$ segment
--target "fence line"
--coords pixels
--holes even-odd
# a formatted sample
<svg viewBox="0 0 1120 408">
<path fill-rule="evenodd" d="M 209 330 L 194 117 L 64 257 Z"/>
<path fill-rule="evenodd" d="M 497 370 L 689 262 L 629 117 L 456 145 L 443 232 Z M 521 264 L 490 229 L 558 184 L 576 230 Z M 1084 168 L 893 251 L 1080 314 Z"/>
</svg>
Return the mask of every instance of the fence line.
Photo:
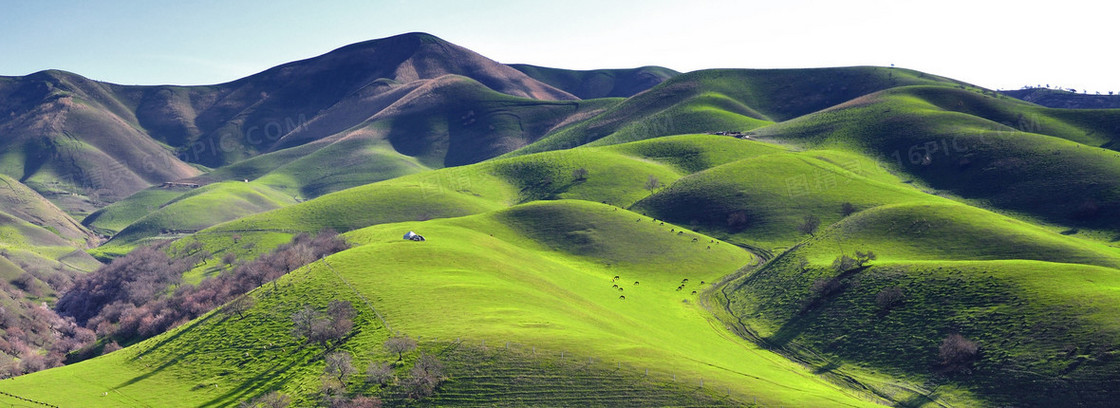
<svg viewBox="0 0 1120 408">
<path fill-rule="evenodd" d="M 56 408 L 61 408 L 55 405 L 43 402 L 34 400 L 16 395 L 6 392 L 0 390 L 0 395 L 4 395 L 13 398 L 31 403 L 49 407 Z"/>
<path fill-rule="evenodd" d="M 377 317 L 382 323 L 385 328 L 391 332 L 393 332 L 390 326 L 380 313 L 376 310 L 370 301 L 358 290 L 354 287 L 338 272 L 326 261 L 325 256 L 319 260 L 329 269 L 349 288 L 358 296 Z"/>
</svg>

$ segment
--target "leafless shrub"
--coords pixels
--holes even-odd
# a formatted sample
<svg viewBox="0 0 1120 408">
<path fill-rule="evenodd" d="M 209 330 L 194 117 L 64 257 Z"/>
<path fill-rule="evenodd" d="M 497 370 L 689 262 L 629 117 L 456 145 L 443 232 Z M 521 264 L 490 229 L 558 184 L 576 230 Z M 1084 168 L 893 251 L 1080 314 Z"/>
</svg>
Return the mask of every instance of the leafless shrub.
<svg viewBox="0 0 1120 408">
<path fill-rule="evenodd" d="M 406 336 L 402 335 L 398 335 L 387 339 L 384 345 L 387 350 L 393 353 L 398 353 L 398 362 L 403 358 L 403 354 L 414 350 L 417 346 L 417 341 Z"/>
<path fill-rule="evenodd" d="M 814 215 L 809 214 L 805 216 L 800 224 L 796 227 L 798 232 L 815 237 L 815 233 L 818 229 L 821 223 L 820 219 Z"/>
<path fill-rule="evenodd" d="M 904 295 L 902 289 L 896 286 L 893 286 L 882 289 L 876 296 L 876 303 L 882 311 L 888 311 L 901 305 L 904 301 Z"/>
<path fill-rule="evenodd" d="M 433 395 L 435 391 L 443 381 L 443 364 L 435 357 L 428 354 L 422 354 L 414 366 L 410 371 L 410 376 L 406 384 L 410 397 L 415 398 L 423 398 Z"/>
<path fill-rule="evenodd" d="M 352 356 L 349 352 L 343 351 L 338 351 L 325 355 L 326 367 L 325 365 L 324 373 L 335 378 L 341 383 L 345 383 L 346 379 L 356 371 L 352 364 Z"/>
<path fill-rule="evenodd" d="M 959 334 L 955 333 L 947 336 L 942 342 L 939 348 L 939 356 L 941 364 L 946 370 L 963 372 L 968 370 L 972 363 L 976 361 L 979 355 L 979 348 L 976 343 Z"/>
<path fill-rule="evenodd" d="M 395 376 L 394 370 L 390 364 L 386 362 L 381 362 L 373 361 L 368 367 L 366 373 L 366 381 L 371 384 L 386 385 L 390 383 L 394 380 Z"/>
<path fill-rule="evenodd" d="M 288 396 L 275 391 L 273 391 L 256 398 L 239 404 L 241 408 L 286 408 L 290 405 L 291 400 Z"/>
</svg>

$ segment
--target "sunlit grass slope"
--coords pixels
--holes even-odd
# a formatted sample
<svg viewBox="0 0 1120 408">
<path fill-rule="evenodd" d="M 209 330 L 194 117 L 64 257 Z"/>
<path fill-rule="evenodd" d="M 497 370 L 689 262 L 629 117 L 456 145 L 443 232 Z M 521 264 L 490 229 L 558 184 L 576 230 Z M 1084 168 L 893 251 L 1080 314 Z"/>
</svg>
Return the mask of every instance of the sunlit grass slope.
<svg viewBox="0 0 1120 408">
<path fill-rule="evenodd" d="M 894 384 L 890 377 L 911 381 L 910 389 L 963 406 L 1056 406 L 1075 402 L 1084 406 L 1108 406 L 1115 398 L 1115 385 L 1119 383 L 1115 346 L 1120 336 L 1118 320 L 1108 317 L 1120 304 L 1120 270 L 1116 269 L 1120 256 L 1119 250 L 1091 240 L 1059 234 L 1021 221 L 956 203 L 914 203 L 877 207 L 852 215 L 753 274 L 748 275 L 724 288 L 732 313 L 766 343 L 791 351 L 817 364 L 865 378 L 865 383 Z M 981 354 L 966 373 L 945 370 L 937 352 L 942 340 L 956 332 L 977 343 Z M 828 266 L 837 255 L 869 250 L 879 255 L 870 267 L 839 273 Z M 897 290 L 902 300 L 885 307 L 879 296 L 890 288 Z M 899 392 L 895 385 L 881 385 L 881 393 Z M 822 281 L 836 282 L 825 291 Z"/>
<path fill-rule="evenodd" d="M 872 404 L 849 395 L 802 368 L 733 335 L 697 304 L 699 294 L 713 281 L 753 261 L 750 253 L 699 234 L 669 234 L 670 226 L 616 207 L 583 201 L 562 200 L 526 204 L 474 216 L 378 225 L 347 234 L 357 246 L 254 291 L 258 304 L 242 320 L 233 315 L 211 314 L 173 331 L 105 357 L 0 382 L 0 390 L 19 390 L 19 395 L 51 403 L 77 402 L 85 406 L 143 405 L 160 406 L 212 406 L 233 403 L 276 388 L 308 404 L 304 396 L 315 390 L 322 368 L 314 347 L 298 348 L 290 336 L 289 314 L 304 303 L 320 306 L 333 298 L 351 300 L 359 307 L 358 328 L 340 348 L 353 351 L 358 362 L 389 358 L 379 345 L 389 334 L 346 282 L 371 303 L 394 330 L 425 339 L 467 339 L 497 346 L 508 342 L 616 363 L 636 379 L 646 367 L 654 373 L 700 379 L 723 395 L 729 388 L 736 405 L 756 400 L 766 405 L 861 406 Z M 515 397 L 499 393 L 479 396 L 469 404 L 500 404 Z M 565 393 L 544 387 L 522 392 L 547 394 L 553 406 L 564 402 Z M 410 229 L 426 235 L 427 242 L 403 241 L 399 236 Z M 618 390 L 581 389 L 580 393 L 611 395 Z M 363 387 L 352 381 L 351 391 Z M 458 381 L 478 381 L 466 376 Z"/>
</svg>

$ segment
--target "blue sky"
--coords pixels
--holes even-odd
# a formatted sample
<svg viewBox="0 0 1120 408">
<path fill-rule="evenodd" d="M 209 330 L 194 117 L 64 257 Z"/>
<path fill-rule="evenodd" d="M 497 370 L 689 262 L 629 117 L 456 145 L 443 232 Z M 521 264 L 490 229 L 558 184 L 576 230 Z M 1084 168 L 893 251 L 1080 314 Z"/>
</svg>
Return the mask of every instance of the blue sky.
<svg viewBox="0 0 1120 408">
<path fill-rule="evenodd" d="M 741 1 L 433 1 L 168 1 L 0 1 L 0 75 L 24 75 L 44 69 L 64 69 L 98 80 L 127 84 L 210 84 L 232 80 L 290 61 L 315 56 L 347 44 L 416 30 L 430 33 L 502 62 L 582 69 L 660 65 L 683 71 L 707 68 L 766 68 L 896 64 L 993 88 L 1016 89 L 1026 84 L 1047 84 L 1105 92 L 1120 89 L 1116 66 L 1120 56 L 1110 44 L 1118 37 L 1107 21 L 1117 16 L 1111 3 L 1075 0 L 1056 2 L 927 1 L 923 2 L 864 0 L 846 2 L 802 0 L 761 2 Z"/>
</svg>

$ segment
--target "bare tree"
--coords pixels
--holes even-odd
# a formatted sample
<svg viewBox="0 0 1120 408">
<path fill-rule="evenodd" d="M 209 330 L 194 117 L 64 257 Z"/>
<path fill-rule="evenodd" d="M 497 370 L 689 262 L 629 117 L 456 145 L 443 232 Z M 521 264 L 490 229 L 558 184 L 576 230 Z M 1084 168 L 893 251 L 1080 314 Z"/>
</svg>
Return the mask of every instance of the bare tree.
<svg viewBox="0 0 1120 408">
<path fill-rule="evenodd" d="M 939 357 L 943 366 L 950 371 L 963 371 L 967 370 L 969 365 L 977 359 L 979 350 L 978 344 L 956 333 L 947 336 L 942 342 L 939 348 Z"/>
<path fill-rule="evenodd" d="M 873 251 L 861 252 L 857 250 L 855 253 L 856 255 L 856 266 L 861 267 L 873 260 L 877 260 L 877 256 Z"/>
<path fill-rule="evenodd" d="M 750 223 L 750 217 L 748 213 L 743 210 L 739 210 L 729 214 L 726 222 L 728 227 L 735 231 L 739 231 L 745 229 Z"/>
<path fill-rule="evenodd" d="M 799 271 L 805 271 L 810 264 L 810 263 L 807 258 L 803 256 L 799 256 L 796 261 Z"/>
<path fill-rule="evenodd" d="M 410 376 L 407 385 L 410 395 L 416 397 L 426 397 L 432 395 L 437 387 L 443 382 L 443 366 L 441 362 L 433 356 L 426 354 L 422 354 L 414 366 L 410 371 Z"/>
<path fill-rule="evenodd" d="M 821 222 L 819 218 L 814 215 L 809 214 L 804 217 L 802 223 L 797 226 L 797 230 L 802 233 L 808 235 L 813 236 L 818 229 Z"/>
<path fill-rule="evenodd" d="M 295 337 L 307 339 L 311 339 L 313 332 L 313 326 L 319 315 L 317 311 L 309 305 L 304 305 L 303 307 L 292 314 L 291 318 L 294 324 L 292 329 L 292 333 Z"/>
<path fill-rule="evenodd" d="M 122 347 L 115 341 L 111 341 L 111 342 L 105 345 L 102 350 L 102 355 L 111 353 L 112 352 L 120 350 Z"/>
<path fill-rule="evenodd" d="M 840 273 L 850 270 L 857 267 L 857 261 L 853 258 L 846 255 L 841 255 L 834 259 L 834 261 L 832 264 L 832 268 L 836 271 Z"/>
<path fill-rule="evenodd" d="M 353 328 L 352 317 L 356 314 L 349 301 L 335 301 L 329 303 L 327 315 L 322 314 L 309 305 L 306 305 L 292 315 L 293 325 L 292 334 L 296 337 L 315 342 L 326 348 L 332 340 L 337 340 L 346 336 Z"/>
<path fill-rule="evenodd" d="M 343 351 L 337 351 L 326 355 L 325 358 L 326 365 L 324 371 L 325 374 L 336 378 L 339 382 L 344 384 L 347 378 L 356 371 L 352 364 L 352 356 L 349 352 Z"/>
<path fill-rule="evenodd" d="M 417 347 L 417 343 L 415 340 L 403 335 L 398 335 L 390 338 L 384 343 L 384 345 L 388 351 L 398 354 L 398 361 L 402 360 L 404 353 L 412 351 Z"/>
<path fill-rule="evenodd" d="M 353 318 L 356 313 L 350 301 L 332 300 L 328 305 L 328 316 L 332 321 L 349 320 Z"/>
<path fill-rule="evenodd" d="M 373 361 L 369 365 L 366 372 L 366 381 L 373 384 L 386 385 L 393 381 L 395 374 L 392 367 L 389 363 Z"/>
<path fill-rule="evenodd" d="M 333 300 L 328 306 L 328 317 L 331 323 L 331 331 L 330 335 L 332 339 L 340 339 L 346 336 L 353 328 L 353 319 L 356 314 L 355 310 L 352 306 L 351 302 L 347 301 Z"/>
<path fill-rule="evenodd" d="M 382 406 L 382 402 L 379 398 L 361 395 L 360 395 L 350 399 L 342 399 L 331 404 L 330 408 L 378 408 Z"/>
<path fill-rule="evenodd" d="M 229 314 L 237 314 L 239 318 L 243 318 L 243 313 L 251 309 L 255 304 L 255 299 L 246 294 L 236 298 L 227 304 L 223 310 L 224 311 Z"/>
<path fill-rule="evenodd" d="M 882 289 L 876 296 L 876 304 L 884 311 L 888 311 L 902 304 L 904 300 L 904 295 L 902 289 L 896 285 Z"/>
<path fill-rule="evenodd" d="M 288 396 L 275 391 L 273 391 L 251 400 L 240 403 L 240 408 L 286 408 L 291 404 L 291 400 Z"/>
<path fill-rule="evenodd" d="M 657 177 L 653 175 L 649 175 L 646 182 L 644 188 L 652 193 L 653 191 L 661 187 L 663 185 Z"/>
<path fill-rule="evenodd" d="M 843 283 L 837 277 L 827 278 L 822 277 L 814 281 L 811 287 L 811 291 L 818 296 L 825 297 L 838 292 L 843 288 Z"/>
<path fill-rule="evenodd" d="M 330 320 L 325 318 L 319 317 L 312 322 L 311 334 L 308 339 L 317 343 L 322 347 L 326 348 L 331 340 L 337 339 L 336 333 Z"/>
<path fill-rule="evenodd" d="M 583 181 L 587 179 L 589 172 L 586 168 L 581 167 L 572 171 L 572 178 L 576 181 Z"/>
<path fill-rule="evenodd" d="M 237 254 L 232 252 L 228 252 L 223 255 L 221 260 L 224 265 L 229 266 L 236 262 L 238 258 L 237 259 Z"/>
</svg>

